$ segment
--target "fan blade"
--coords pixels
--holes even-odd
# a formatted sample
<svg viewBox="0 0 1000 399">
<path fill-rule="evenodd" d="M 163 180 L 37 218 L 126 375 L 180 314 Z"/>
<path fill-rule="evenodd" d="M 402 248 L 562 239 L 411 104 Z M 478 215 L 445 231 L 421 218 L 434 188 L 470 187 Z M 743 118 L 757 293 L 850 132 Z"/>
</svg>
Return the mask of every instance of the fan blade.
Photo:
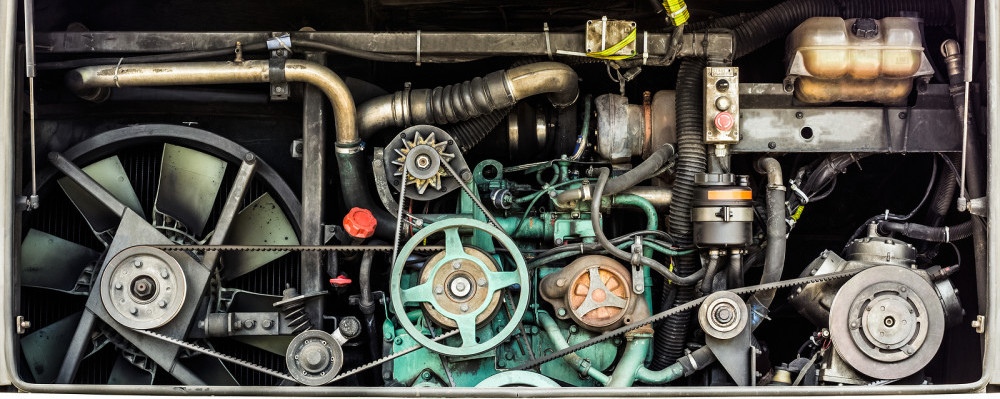
<svg viewBox="0 0 1000 399">
<path fill-rule="evenodd" d="M 84 172 L 123 204 L 139 214 L 143 214 L 138 198 L 118 157 L 112 156 L 82 168 Z M 60 186 L 94 231 L 98 233 L 107 231 L 116 228 L 121 219 L 69 177 L 64 177 L 57 180 Z"/>
<path fill-rule="evenodd" d="M 175 219 L 184 225 L 193 236 L 200 236 L 214 206 L 228 163 L 213 156 L 187 148 L 169 144 L 164 144 L 159 181 L 154 208 L 158 212 Z"/>
<path fill-rule="evenodd" d="M 87 295 L 87 292 L 77 292 L 73 291 L 85 268 L 100 256 L 97 252 L 86 247 L 37 230 L 31 229 L 21 244 L 21 285 L 51 289 L 72 294 Z"/>
<path fill-rule="evenodd" d="M 21 347 L 29 369 L 37 383 L 53 383 L 60 371 L 59 367 L 63 362 L 68 350 L 67 344 L 73 337 L 81 318 L 82 312 L 78 312 L 38 330 L 24 336 L 20 339 Z"/>
<path fill-rule="evenodd" d="M 107 385 L 151 385 L 155 376 L 155 367 L 152 372 L 144 370 L 136 366 L 123 357 L 119 356 L 113 367 Z"/>
<path fill-rule="evenodd" d="M 240 385 L 227 367 L 218 359 L 206 356 L 195 356 L 195 357 L 179 360 L 183 364 L 204 381 L 205 385 L 218 386 L 236 386 Z"/>
<path fill-rule="evenodd" d="M 294 338 L 292 335 L 276 336 L 239 336 L 229 337 L 232 339 L 278 355 L 285 355 L 288 347 Z"/>
<path fill-rule="evenodd" d="M 298 245 L 299 242 L 294 229 L 282 209 L 269 194 L 265 193 L 242 210 L 234 219 L 227 240 L 227 244 L 236 245 Z M 224 280 L 229 280 L 250 272 L 288 253 L 284 251 L 231 251 L 223 254 L 223 265 L 222 276 Z"/>
</svg>

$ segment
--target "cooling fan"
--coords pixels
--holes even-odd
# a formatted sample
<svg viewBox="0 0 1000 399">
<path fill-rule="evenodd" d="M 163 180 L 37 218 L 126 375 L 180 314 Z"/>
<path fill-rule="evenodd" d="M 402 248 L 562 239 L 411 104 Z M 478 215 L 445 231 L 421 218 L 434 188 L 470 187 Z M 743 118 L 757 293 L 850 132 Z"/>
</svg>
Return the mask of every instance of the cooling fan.
<svg viewBox="0 0 1000 399">
<path fill-rule="evenodd" d="M 27 292 L 48 292 L 29 299 L 22 294 L 22 302 L 42 302 L 22 305 L 56 307 L 68 317 L 36 326 L 19 340 L 25 363 L 37 383 L 79 383 L 78 373 L 84 360 L 112 350 L 116 355 L 106 381 L 83 381 L 89 383 L 152 384 L 160 371 L 184 385 L 234 385 L 238 381 L 220 361 L 135 331 L 145 330 L 212 348 L 214 342 L 233 348 L 222 336 L 283 355 L 284 347 L 301 325 L 290 325 L 273 304 L 283 299 L 272 291 L 297 287 L 297 272 L 281 271 L 286 280 L 254 277 L 264 265 L 298 269 L 280 259 L 288 252 L 182 252 L 163 247 L 192 244 L 229 245 L 296 245 L 300 207 L 290 189 L 269 166 L 242 147 L 219 136 L 196 129 L 163 125 L 128 127 L 94 136 L 63 153 L 49 154 L 57 171 L 40 180 L 50 193 L 61 189 L 69 202 L 60 208 L 58 202 L 47 204 L 56 215 L 44 223 L 30 223 L 21 246 L 20 285 Z M 235 314 L 260 316 L 262 322 L 237 333 L 212 322 Z M 74 228 L 65 229 L 61 222 L 71 210 L 79 213 L 84 221 Z M 259 280 L 266 280 L 271 295 L 230 288 L 261 285 Z M 144 158 L 132 155 L 138 146 L 151 155 Z M 85 297 L 83 309 L 65 309 L 75 304 Z"/>
</svg>

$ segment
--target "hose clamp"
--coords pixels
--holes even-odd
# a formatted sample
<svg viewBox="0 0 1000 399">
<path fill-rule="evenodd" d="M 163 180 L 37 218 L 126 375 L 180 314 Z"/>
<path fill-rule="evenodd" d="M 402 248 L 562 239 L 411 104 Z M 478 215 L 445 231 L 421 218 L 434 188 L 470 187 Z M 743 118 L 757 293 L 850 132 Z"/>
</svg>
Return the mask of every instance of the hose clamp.
<svg viewBox="0 0 1000 399">
<path fill-rule="evenodd" d="M 550 32 L 548 23 L 544 21 L 543 26 L 543 33 L 545 41 L 546 49 L 546 53 L 549 59 L 553 61 L 553 52 L 551 47 Z"/>
<path fill-rule="evenodd" d="M 417 66 L 421 66 L 421 30 L 417 30 L 416 33 L 416 52 L 415 65 Z"/>
</svg>

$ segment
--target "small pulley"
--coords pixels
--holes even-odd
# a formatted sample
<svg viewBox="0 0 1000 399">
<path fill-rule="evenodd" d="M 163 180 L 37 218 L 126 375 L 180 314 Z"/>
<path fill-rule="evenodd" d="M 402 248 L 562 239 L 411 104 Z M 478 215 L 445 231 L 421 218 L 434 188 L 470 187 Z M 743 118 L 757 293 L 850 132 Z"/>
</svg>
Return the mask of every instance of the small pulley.
<svg viewBox="0 0 1000 399">
<path fill-rule="evenodd" d="M 399 191 L 403 184 L 414 186 L 406 190 L 406 197 L 424 201 L 436 199 L 452 191 L 472 179 L 472 172 L 462 156 L 458 146 L 450 135 L 440 128 L 427 125 L 419 125 L 405 129 L 392 141 L 386 146 L 383 157 L 384 165 L 392 165 L 386 169 L 387 180 Z M 458 175 L 453 177 L 444 163 L 448 164 Z M 406 172 L 405 181 L 403 174 L 404 168 Z"/>
<path fill-rule="evenodd" d="M 170 322 L 183 308 L 186 292 L 186 282 L 184 273 L 178 261 L 162 250 L 143 246 L 136 246 L 120 252 L 111 259 L 101 277 L 100 295 L 105 308 L 114 320 L 127 328 L 136 329 L 151 329 L 160 327 Z"/>
</svg>

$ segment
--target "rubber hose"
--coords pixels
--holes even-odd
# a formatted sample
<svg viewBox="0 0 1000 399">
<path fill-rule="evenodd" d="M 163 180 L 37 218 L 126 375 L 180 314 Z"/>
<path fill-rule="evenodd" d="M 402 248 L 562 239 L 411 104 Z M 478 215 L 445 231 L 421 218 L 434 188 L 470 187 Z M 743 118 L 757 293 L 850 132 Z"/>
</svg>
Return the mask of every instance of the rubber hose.
<svg viewBox="0 0 1000 399">
<path fill-rule="evenodd" d="M 787 227 L 786 221 L 785 192 L 781 167 L 776 159 L 769 157 L 765 157 L 758 160 L 757 167 L 760 172 L 766 174 L 768 179 L 766 199 L 767 206 L 766 233 L 766 241 L 764 266 L 760 284 L 767 284 L 781 280 L 785 258 Z M 767 310 L 775 297 L 775 289 L 756 292 L 750 300 L 751 306 L 760 307 L 754 311 L 766 314 Z"/>
<path fill-rule="evenodd" d="M 678 139 L 676 173 L 676 178 L 673 188 L 673 198 L 669 208 L 668 225 L 670 234 L 674 237 L 676 247 L 687 248 L 693 246 L 693 229 L 691 219 L 691 210 L 694 194 L 694 174 L 705 172 L 707 167 L 707 156 L 705 147 L 702 142 L 703 110 L 703 74 L 706 63 L 704 59 L 685 59 L 680 65 L 676 87 L 676 123 Z M 691 311 L 679 313 L 666 319 L 658 328 L 654 336 L 654 355 L 651 367 L 655 369 L 661 369 L 674 363 L 683 355 L 691 313 Z M 691 254 L 674 257 L 675 271 L 678 275 L 688 275 L 699 269 L 699 260 L 697 255 Z M 679 287 L 675 299 L 675 303 L 685 303 L 696 298 L 694 287 Z M 669 291 L 670 287 L 665 284 L 664 289 Z"/>
<path fill-rule="evenodd" d="M 936 189 L 926 217 L 928 226 L 940 226 L 954 204 L 954 197 L 957 186 L 956 181 L 956 174 L 952 168 L 945 167 L 935 183 Z"/>
<path fill-rule="evenodd" d="M 650 178 L 667 163 L 670 157 L 674 155 L 675 151 L 673 146 L 669 144 L 664 144 L 638 165 L 625 173 L 619 176 L 609 180 L 605 189 L 605 195 L 614 195 L 634 186 L 643 181 Z"/>
<path fill-rule="evenodd" d="M 887 221 L 879 222 L 878 227 L 879 232 L 883 234 L 897 233 L 910 238 L 933 242 L 952 242 L 970 237 L 973 233 L 973 221 L 970 220 L 954 226 L 935 227 L 911 223 L 902 223 Z"/>
<path fill-rule="evenodd" d="M 790 31 L 808 18 L 820 16 L 833 16 L 845 18 L 879 18 L 897 16 L 900 11 L 915 11 L 923 19 L 926 26 L 939 26 L 950 24 L 952 20 L 950 2 L 929 0 L 886 0 L 882 1 L 862 0 L 788 0 L 762 12 L 749 21 L 738 26 L 734 31 L 735 58 L 742 57 L 777 39 L 785 38 Z"/>
<path fill-rule="evenodd" d="M 728 288 L 735 288 L 744 286 L 743 271 L 743 260 L 741 252 L 733 252 L 730 256 L 730 263 L 728 271 L 727 282 Z"/>
<path fill-rule="evenodd" d="M 499 109 L 484 115 L 448 126 L 444 127 L 445 131 L 452 135 L 456 142 L 462 152 L 466 152 L 482 141 L 510 112 L 511 108 L 507 108 Z"/>
<path fill-rule="evenodd" d="M 351 152 L 336 152 L 342 194 L 344 198 L 344 209 L 349 209 L 357 207 L 369 210 L 377 220 L 375 236 L 391 242 L 395 234 L 396 222 L 396 217 L 384 210 L 381 205 L 376 203 L 368 189 L 366 178 L 371 167 L 365 167 L 367 160 L 362 151 L 358 149 Z"/>
<path fill-rule="evenodd" d="M 366 251 L 363 256 L 359 270 L 359 286 L 360 290 L 359 301 L 359 308 L 363 315 L 365 329 L 369 339 L 369 354 L 373 360 L 381 357 L 377 348 L 380 348 L 381 334 L 378 334 L 375 322 L 375 303 L 371 288 L 371 271 L 374 255 L 374 251 Z"/>
<path fill-rule="evenodd" d="M 604 249 L 612 255 L 620 259 L 627 260 L 632 260 L 633 254 L 618 248 L 615 244 L 609 241 L 603 232 L 601 221 L 601 213 L 600 208 L 604 190 L 607 183 L 610 172 L 609 168 L 601 168 L 599 177 L 594 189 L 594 194 L 591 204 L 591 220 L 596 240 Z M 705 270 L 702 269 L 690 274 L 681 276 L 676 274 L 664 265 L 650 258 L 643 256 L 638 256 L 638 263 L 651 269 L 677 285 L 684 286 L 690 286 L 696 284 L 705 274 Z"/>
<path fill-rule="evenodd" d="M 705 267 L 706 272 L 701 284 L 701 293 L 704 295 L 712 292 L 712 288 L 714 277 L 718 270 L 720 263 L 718 253 L 711 253 L 706 268 Z"/>
</svg>

